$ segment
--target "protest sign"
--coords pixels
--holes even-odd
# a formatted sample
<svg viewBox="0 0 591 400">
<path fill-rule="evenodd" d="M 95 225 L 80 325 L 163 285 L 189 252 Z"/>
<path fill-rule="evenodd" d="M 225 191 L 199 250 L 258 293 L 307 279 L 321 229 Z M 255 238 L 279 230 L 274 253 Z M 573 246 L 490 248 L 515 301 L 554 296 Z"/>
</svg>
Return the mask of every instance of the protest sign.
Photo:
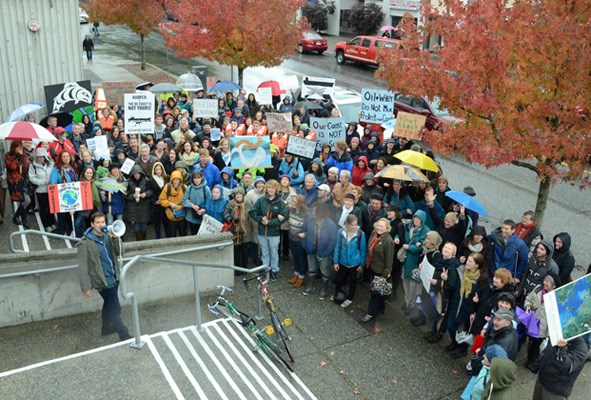
<svg viewBox="0 0 591 400">
<path fill-rule="evenodd" d="M 296 156 L 305 158 L 309 159 L 313 159 L 315 154 L 316 146 L 316 142 L 311 140 L 304 139 L 294 135 L 289 135 L 287 146 L 285 152 Z"/>
<path fill-rule="evenodd" d="M 132 93 L 135 91 L 136 83 L 132 81 L 114 81 L 112 82 L 102 82 L 102 84 L 105 94 L 107 102 L 110 106 L 115 104 L 122 105 L 124 104 L 124 93 Z"/>
<path fill-rule="evenodd" d="M 101 190 L 113 193 L 117 192 L 121 192 L 123 194 L 127 193 L 128 182 L 126 180 L 119 182 L 116 178 L 110 177 L 103 177 L 96 180 L 96 186 Z"/>
<path fill-rule="evenodd" d="M 394 135 L 400 137 L 411 139 L 421 140 L 422 136 L 422 130 L 425 124 L 426 116 L 398 111 L 396 120 L 396 124 L 394 130 Z"/>
<path fill-rule="evenodd" d="M 545 294 L 543 298 L 547 319 L 549 336 L 553 346 L 562 338 L 568 340 L 581 336 L 591 331 L 591 273 L 572 282 Z"/>
<path fill-rule="evenodd" d="M 268 129 L 272 132 L 287 132 L 293 130 L 293 126 L 292 122 L 291 113 L 269 113 L 265 114 L 267 122 Z"/>
<path fill-rule="evenodd" d="M 214 99 L 203 99 L 195 98 L 193 106 L 193 116 L 200 118 L 218 118 L 218 100 Z"/>
<path fill-rule="evenodd" d="M 220 128 L 212 128 L 210 131 L 210 135 L 211 141 L 219 141 L 221 138 L 221 132 Z"/>
<path fill-rule="evenodd" d="M 125 112 L 125 132 L 128 134 L 143 134 L 141 135 L 153 134 L 154 130 L 155 102 L 154 94 L 149 92 L 142 91 L 142 92 L 124 94 Z"/>
<path fill-rule="evenodd" d="M 255 136 L 242 136 L 238 137 L 230 137 L 231 153 L 231 168 L 237 169 L 246 168 L 261 168 L 272 167 L 272 164 L 270 152 L 270 137 L 268 136 L 261 137 Z"/>
<path fill-rule="evenodd" d="M 321 95 L 325 93 L 332 95 L 334 93 L 335 79 L 333 78 L 311 77 L 305 76 L 302 81 L 302 85 L 301 96 L 306 97 L 313 93 L 319 94 Z"/>
<path fill-rule="evenodd" d="M 50 211 L 50 213 L 61 213 L 73 211 L 89 210 L 93 209 L 91 182 L 89 181 L 82 181 L 59 184 L 54 184 L 48 185 L 48 196 Z"/>
<path fill-rule="evenodd" d="M 200 228 L 197 235 L 212 235 L 221 233 L 222 228 L 223 224 L 214 218 L 210 216 L 205 216 L 202 221 Z"/>
<path fill-rule="evenodd" d="M 300 87 L 299 81 L 298 80 L 297 75 L 288 75 L 286 76 L 278 77 L 277 80 L 279 82 L 281 89 L 286 90 L 292 89 L 296 89 Z"/>
<path fill-rule="evenodd" d="M 362 89 L 362 96 L 360 117 L 359 120 L 365 122 L 381 124 L 391 120 L 393 118 L 394 108 L 394 93 L 390 91 L 371 89 Z"/>
<path fill-rule="evenodd" d="M 206 81 L 207 91 L 208 91 L 214 86 L 217 81 L 216 77 L 214 76 L 208 76 L 207 78 L 206 76 Z"/>
<path fill-rule="evenodd" d="M 431 286 L 431 282 L 430 282 L 433 277 L 435 270 L 435 269 L 432 264 L 428 261 L 427 257 L 424 257 L 422 263 L 422 267 L 420 270 L 420 276 L 423 286 L 427 292 L 429 292 Z"/>
<path fill-rule="evenodd" d="M 260 88 L 258 89 L 257 90 L 256 99 L 259 104 L 264 105 L 268 105 L 272 104 L 272 89 L 270 88 Z"/>
<path fill-rule="evenodd" d="M 127 174 L 129 174 L 132 168 L 135 164 L 135 161 L 129 158 L 126 158 L 123 164 L 120 169 L 122 173 Z"/>
<path fill-rule="evenodd" d="M 347 125 L 343 118 L 322 118 L 310 117 L 310 130 L 316 133 L 317 150 L 320 151 L 323 143 L 327 143 L 331 145 L 332 150 L 334 150 L 334 143 L 339 140 L 345 140 L 346 136 L 346 129 Z"/>
<path fill-rule="evenodd" d="M 85 81 L 70 82 L 54 85 L 48 85 L 44 87 L 44 89 L 47 105 L 47 109 L 49 114 L 60 112 L 69 113 L 83 107 L 92 105 L 92 100 L 91 83 L 89 79 Z"/>
<path fill-rule="evenodd" d="M 93 155 L 95 160 L 106 159 L 110 159 L 111 156 L 108 147 L 108 141 L 107 136 L 103 135 L 99 136 L 95 136 L 94 138 L 87 139 L 86 142 L 89 152 Z"/>
</svg>

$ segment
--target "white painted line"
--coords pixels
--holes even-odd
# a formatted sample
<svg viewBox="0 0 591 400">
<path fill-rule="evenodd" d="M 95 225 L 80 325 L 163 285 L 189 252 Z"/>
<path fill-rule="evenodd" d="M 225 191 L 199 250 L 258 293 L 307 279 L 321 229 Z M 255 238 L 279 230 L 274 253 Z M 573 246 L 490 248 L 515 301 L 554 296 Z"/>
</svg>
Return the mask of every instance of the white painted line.
<svg viewBox="0 0 591 400">
<path fill-rule="evenodd" d="M 159 365 L 163 374 L 168 382 L 177 399 L 180 400 L 184 400 L 185 399 L 176 383 L 172 377 L 169 371 L 157 350 L 151 339 L 152 338 L 147 337 L 145 341 L 147 343 L 150 350 L 156 361 Z"/>
<path fill-rule="evenodd" d="M 236 393 L 239 394 L 239 398 L 243 399 L 247 398 L 228 373 L 225 368 L 222 368 L 219 360 L 212 351 L 201 336 L 194 326 L 190 330 L 203 348 L 207 354 L 213 361 L 218 368 L 218 369 L 226 380 L 227 380 L 229 384 Z"/>
<path fill-rule="evenodd" d="M 203 361 L 203 360 L 197 353 L 195 349 L 188 339 L 183 331 L 176 332 L 181 338 L 185 344 L 188 350 L 199 365 L 201 369 L 204 373 L 209 381 L 213 386 L 221 398 L 225 400 L 229 400 L 225 393 L 207 367 Z"/>
<path fill-rule="evenodd" d="M 163 335 L 162 337 L 164 341 L 169 348 L 178 363 L 188 379 L 196 391 L 200 399 L 207 399 L 207 397 L 192 374 L 185 362 L 170 339 L 169 335 Z"/>
<path fill-rule="evenodd" d="M 224 345 L 222 345 L 212 333 L 209 328 L 206 332 L 210 339 L 221 352 L 227 361 L 242 380 L 251 391 L 255 395 L 257 399 L 263 399 L 262 395 L 258 391 L 238 366 L 234 360 L 228 353 Z M 239 352 L 236 351 L 235 354 L 241 361 L 245 365 L 249 365 Z M 224 336 L 227 342 L 229 342 L 228 338 Z"/>
<path fill-rule="evenodd" d="M 36 220 L 39 227 L 39 230 L 42 232 L 46 232 L 40 217 L 40 215 L 37 211 L 35 214 L 35 216 Z M 51 247 L 47 236 L 43 235 L 41 235 L 43 241 L 45 246 L 46 250 L 51 250 Z"/>
<path fill-rule="evenodd" d="M 289 400 L 291 399 L 283 389 L 268 371 L 263 366 L 255 356 L 253 351 L 245 345 L 244 340 L 237 335 L 232 328 L 225 324 L 227 329 L 233 337 L 233 340 L 227 337 L 219 325 L 212 327 L 217 330 L 220 336 L 224 337 L 228 345 L 235 353 L 239 353 L 239 351 L 232 342 L 238 343 L 251 360 L 261 371 L 266 379 L 272 383 L 276 390 L 280 392 L 284 399 Z M 261 373 L 257 373 L 250 365 L 247 361 L 243 361 L 243 362 L 248 370 L 255 378 L 257 382 L 270 397 L 274 399 L 274 395 L 267 386 L 267 385 L 261 378 Z"/>
<path fill-rule="evenodd" d="M 120 342 L 105 346 L 70 355 L 50 360 L 8 371 L 0 373 L 0 378 L 12 375 L 18 373 L 23 372 L 48 365 L 54 364 L 59 362 L 77 358 L 81 357 L 95 353 L 105 350 L 128 344 L 127 340 L 126 342 Z"/>
</svg>

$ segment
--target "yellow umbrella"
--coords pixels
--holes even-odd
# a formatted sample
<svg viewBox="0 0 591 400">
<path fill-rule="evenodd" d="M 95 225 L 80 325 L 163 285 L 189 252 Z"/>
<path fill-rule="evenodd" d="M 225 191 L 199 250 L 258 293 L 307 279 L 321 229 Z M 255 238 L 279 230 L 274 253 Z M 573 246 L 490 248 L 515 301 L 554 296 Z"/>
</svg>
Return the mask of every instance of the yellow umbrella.
<svg viewBox="0 0 591 400">
<path fill-rule="evenodd" d="M 394 157 L 408 164 L 410 164 L 424 170 L 436 172 L 440 171 L 438 167 L 434 160 L 424 154 L 423 153 L 411 150 L 405 150 L 395 154 Z"/>
<path fill-rule="evenodd" d="M 404 181 L 419 182 L 429 182 L 428 178 L 420 171 L 410 166 L 404 165 L 392 165 L 386 167 L 375 176 L 378 178 L 388 178 L 396 180 Z"/>
</svg>

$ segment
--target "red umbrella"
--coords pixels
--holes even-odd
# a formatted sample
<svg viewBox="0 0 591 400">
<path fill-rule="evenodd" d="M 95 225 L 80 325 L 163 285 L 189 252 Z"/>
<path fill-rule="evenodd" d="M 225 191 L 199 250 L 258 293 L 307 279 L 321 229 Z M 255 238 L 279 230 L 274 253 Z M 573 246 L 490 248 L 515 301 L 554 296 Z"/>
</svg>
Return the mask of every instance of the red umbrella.
<svg viewBox="0 0 591 400">
<path fill-rule="evenodd" d="M 45 128 L 37 124 L 28 122 L 19 121 L 17 122 L 11 122 L 0 125 L 0 140 L 24 140 L 29 141 L 34 139 L 41 142 L 51 142 L 57 140 L 52 133 Z"/>
<path fill-rule="evenodd" d="M 272 81 L 267 81 L 263 82 L 259 85 L 257 89 L 264 88 L 271 88 L 272 90 L 272 95 L 275 96 L 286 93 L 286 91 L 281 89 L 279 82 L 270 80 Z"/>
</svg>

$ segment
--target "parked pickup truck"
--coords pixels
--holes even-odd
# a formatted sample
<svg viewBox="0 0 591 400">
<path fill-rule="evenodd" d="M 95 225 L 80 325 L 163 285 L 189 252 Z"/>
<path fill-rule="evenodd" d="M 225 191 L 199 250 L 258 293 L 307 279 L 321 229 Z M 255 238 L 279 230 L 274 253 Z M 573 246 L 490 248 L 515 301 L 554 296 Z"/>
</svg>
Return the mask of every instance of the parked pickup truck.
<svg viewBox="0 0 591 400">
<path fill-rule="evenodd" d="M 392 49 L 402 45 L 399 40 L 375 36 L 358 36 L 347 42 L 338 42 L 335 47 L 335 56 L 338 64 L 343 64 L 347 61 L 351 61 L 376 66 L 379 64 L 377 60 L 378 53 L 380 49 Z"/>
</svg>

